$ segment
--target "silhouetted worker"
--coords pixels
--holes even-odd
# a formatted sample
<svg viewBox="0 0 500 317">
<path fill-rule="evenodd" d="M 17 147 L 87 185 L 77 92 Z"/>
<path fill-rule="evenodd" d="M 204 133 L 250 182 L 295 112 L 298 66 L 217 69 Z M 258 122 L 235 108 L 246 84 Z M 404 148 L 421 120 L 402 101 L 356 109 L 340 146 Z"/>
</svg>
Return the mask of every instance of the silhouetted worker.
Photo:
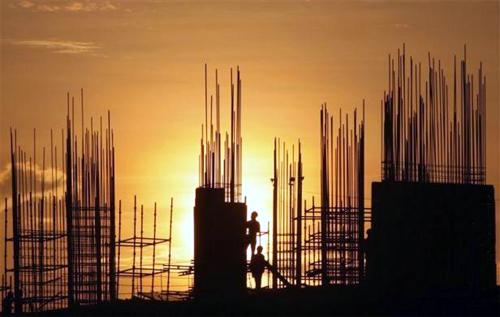
<svg viewBox="0 0 500 317">
<path fill-rule="evenodd" d="M 16 296 L 14 296 L 14 313 L 18 314 L 18 313 L 22 313 L 23 292 L 21 286 L 21 288 L 18 288 L 17 293 L 16 291 Z M 33 302 L 30 302 L 30 306 L 32 309 L 30 310 L 33 310 Z M 19 312 L 18 311 L 19 308 Z"/>
<path fill-rule="evenodd" d="M 262 252 L 263 249 L 262 246 L 258 246 L 257 249 L 257 254 L 254 254 L 251 259 L 250 266 L 250 270 L 255 280 L 256 290 L 258 290 L 261 288 L 261 284 L 262 276 L 266 266 L 266 261 Z"/>
<path fill-rule="evenodd" d="M 247 248 L 250 243 L 251 248 L 252 256 L 255 254 L 255 250 L 257 237 L 257 233 L 260 232 L 260 224 L 256 219 L 258 215 L 257 211 L 253 211 L 251 215 L 251 220 L 246 223 L 246 228 L 248 229 L 247 240 Z"/>
<path fill-rule="evenodd" d="M 2 311 L 4 316 L 7 316 L 12 314 L 12 307 L 14 299 L 14 296 L 12 291 L 9 291 L 5 297 L 3 298 L 2 305 Z"/>
<path fill-rule="evenodd" d="M 367 230 L 367 236 L 365 240 L 364 241 L 364 250 L 366 262 L 365 263 L 365 280 L 370 281 L 373 268 L 373 237 L 372 230 L 371 228 Z"/>
</svg>

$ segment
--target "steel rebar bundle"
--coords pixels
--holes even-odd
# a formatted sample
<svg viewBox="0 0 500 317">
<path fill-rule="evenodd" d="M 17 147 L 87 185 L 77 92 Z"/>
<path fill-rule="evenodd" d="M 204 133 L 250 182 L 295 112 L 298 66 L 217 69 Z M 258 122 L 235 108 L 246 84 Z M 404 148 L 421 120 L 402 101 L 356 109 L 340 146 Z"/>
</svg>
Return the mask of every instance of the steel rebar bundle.
<svg viewBox="0 0 500 317">
<path fill-rule="evenodd" d="M 69 305 L 81 305 L 98 303 L 116 298 L 115 227 L 115 167 L 114 160 L 115 156 L 113 131 L 111 127 L 110 114 L 108 110 L 107 128 L 103 129 L 103 121 L 101 116 L 98 126 L 94 126 L 94 120 L 90 119 L 90 128 L 85 128 L 84 117 L 83 90 L 81 90 L 81 139 L 78 145 L 78 137 L 75 132 L 75 121 L 74 98 L 71 98 L 71 112 L 69 93 L 67 97 L 68 108 L 67 115 L 66 150 L 66 218 L 68 265 L 68 299 Z"/>
<path fill-rule="evenodd" d="M 360 282 L 364 271 L 364 263 L 362 245 L 364 237 L 364 223 L 365 219 L 364 200 L 364 139 L 365 107 L 363 99 L 362 119 L 358 122 L 357 110 L 354 110 L 353 126 L 349 129 L 349 115 L 345 115 L 344 122 L 341 109 L 339 115 L 339 124 L 336 135 L 333 127 L 334 121 L 327 108 L 326 104 L 322 106 L 321 113 L 321 206 L 311 208 L 305 212 L 314 214 L 319 213 L 319 217 L 313 215 L 313 221 L 319 218 L 319 231 L 313 227 L 312 232 L 308 237 L 308 242 L 320 247 L 320 259 L 309 262 L 310 266 L 308 273 L 313 274 L 320 272 L 322 285 L 335 284 L 356 284 Z"/>
<path fill-rule="evenodd" d="M 382 179 L 387 181 L 478 184 L 484 184 L 486 177 L 486 82 L 481 63 L 478 70 L 476 87 L 474 87 L 474 74 L 467 73 L 467 62 L 466 49 L 464 45 L 464 56 L 457 74 L 456 55 L 454 60 L 452 101 L 450 98 L 450 87 L 440 60 L 436 61 L 428 53 L 428 74 L 422 74 L 422 65 L 410 57 L 409 68 L 404 45 L 402 53 L 398 50 L 397 61 L 389 55 L 388 79 L 388 90 L 384 92 L 384 98 L 381 103 L 382 119 Z M 422 75 L 426 79 L 422 83 Z"/>
<path fill-rule="evenodd" d="M 230 76 L 231 89 L 230 98 L 231 122 L 231 132 L 226 134 L 223 148 L 220 127 L 220 87 L 217 69 L 215 72 L 215 97 L 210 94 L 210 105 L 208 105 L 208 91 L 207 66 L 205 63 L 205 124 L 202 124 L 201 131 L 201 135 L 199 163 L 199 183 L 201 187 L 220 188 L 225 188 L 226 201 L 231 202 L 240 202 L 242 194 L 241 190 L 242 178 L 242 138 L 241 134 L 242 84 L 239 67 L 237 66 L 235 84 L 233 77 L 233 70 L 231 67 Z M 215 107 L 215 123 L 214 120 L 214 105 Z"/>
<path fill-rule="evenodd" d="M 31 157 L 17 142 L 17 133 L 11 130 L 12 223 L 10 231 L 5 220 L 5 244 L 12 241 L 12 264 L 7 261 L 9 254 L 5 252 L 3 286 L 7 286 L 7 274 L 14 281 L 8 286 L 14 293 L 15 313 L 36 312 L 64 308 L 74 304 L 91 304 L 116 298 L 114 195 L 114 145 L 109 112 L 107 126 L 104 132 L 102 117 L 98 128 L 94 128 L 93 118 L 90 123 L 90 129 L 85 129 L 84 118 L 83 89 L 81 92 L 81 103 L 82 125 L 80 146 L 75 131 L 75 100 L 67 95 L 66 131 L 61 130 L 61 146 L 59 155 L 52 130 L 50 136 L 50 167 L 47 161 L 46 147 L 42 148 L 40 159 L 35 130 L 33 134 L 33 151 Z M 11 237 L 7 239 L 7 231 L 11 232 Z"/>
<path fill-rule="evenodd" d="M 352 285 L 360 282 L 364 274 L 364 257 L 363 244 L 365 231 L 366 211 L 364 205 L 364 143 L 365 137 L 364 100 L 362 118 L 359 122 L 357 110 L 354 111 L 353 126 L 349 127 L 349 118 L 347 114 L 344 119 L 340 110 L 338 129 L 334 129 L 334 121 L 325 104 L 320 111 L 321 204 L 317 206 L 313 196 L 311 208 L 307 208 L 307 201 L 302 202 L 302 190 L 303 172 L 301 146 L 300 141 L 298 148 L 298 163 L 295 158 L 295 150 L 292 146 L 291 156 L 283 143 L 276 139 L 274 148 L 273 205 L 273 265 L 289 284 L 273 276 L 273 288 L 281 288 L 291 284 L 296 286 L 309 285 Z"/>
<path fill-rule="evenodd" d="M 36 131 L 33 132 L 33 151 L 30 156 L 17 142 L 17 132 L 11 130 L 10 136 L 11 146 L 11 169 L 12 187 L 11 230 L 8 229 L 8 216 L 7 199 L 5 201 L 5 242 L 3 286 L 7 288 L 7 276 L 11 277 L 8 288 L 13 291 L 15 300 L 15 312 L 35 312 L 65 307 L 66 303 L 65 280 L 67 276 L 66 251 L 65 212 L 64 198 L 60 188 L 63 182 L 64 176 L 58 165 L 57 156 L 57 147 L 54 143 L 53 134 L 51 130 L 50 166 L 46 160 L 47 156 L 46 150 L 43 146 L 41 159 L 37 155 Z M 12 242 L 12 263 L 8 262 L 7 242 Z M 12 237 L 6 237 L 9 230 Z M 12 268 L 7 269 L 10 263 Z"/>
<path fill-rule="evenodd" d="M 285 143 L 276 138 L 274 141 L 274 174 L 272 179 L 273 185 L 273 259 L 272 264 L 290 284 L 301 285 L 302 275 L 302 183 L 304 178 L 302 175 L 302 159 L 301 144 L 299 140 L 297 150 L 293 145 L 291 151 L 287 148 Z M 289 285 L 282 280 L 278 281 L 277 275 L 273 275 L 273 288 L 282 288 Z"/>
</svg>

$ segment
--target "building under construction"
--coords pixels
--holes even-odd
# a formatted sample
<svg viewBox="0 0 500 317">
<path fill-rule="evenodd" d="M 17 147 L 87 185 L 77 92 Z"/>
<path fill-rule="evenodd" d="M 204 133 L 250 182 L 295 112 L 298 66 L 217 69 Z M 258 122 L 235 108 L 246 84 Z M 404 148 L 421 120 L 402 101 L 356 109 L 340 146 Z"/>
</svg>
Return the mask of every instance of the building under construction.
<svg viewBox="0 0 500 317">
<path fill-rule="evenodd" d="M 194 293 L 197 297 L 215 296 L 242 295 L 246 288 L 246 232 L 247 205 L 242 200 L 241 186 L 242 182 L 242 152 L 241 113 L 242 103 L 241 96 L 242 84 L 239 68 L 236 69 L 236 75 L 233 79 L 233 69 L 230 73 L 231 93 L 230 109 L 231 113 L 231 131 L 225 135 L 224 147 L 222 143 L 220 125 L 220 91 L 218 71 L 215 72 L 215 97 L 210 95 L 210 104 L 208 104 L 208 89 L 207 68 L 205 64 L 205 123 L 202 127 L 201 146 L 199 160 L 200 164 L 199 175 L 200 183 L 196 191 L 194 214 Z M 215 121 L 213 115 L 215 109 Z"/>
<path fill-rule="evenodd" d="M 120 267 L 120 251 L 122 247 L 132 247 L 134 256 L 131 278 L 132 284 L 138 281 L 138 293 L 145 297 L 142 282 L 145 277 L 152 276 L 150 294 L 163 293 L 161 288 L 158 292 L 154 285 L 156 275 L 167 274 L 166 298 L 169 294 L 172 222 L 169 238 L 156 237 L 156 206 L 154 210 L 154 237 L 144 237 L 143 210 L 141 206 L 140 235 L 135 230 L 133 238 L 121 240 L 121 202 L 119 202 L 119 224 L 116 228 L 115 179 L 115 157 L 114 138 L 109 111 L 106 122 L 102 118 L 97 122 L 90 118 L 90 127 L 85 126 L 83 90 L 80 97 L 81 123 L 80 137 L 75 131 L 75 98 L 67 95 L 66 129 L 61 130 L 60 148 L 52 130 L 50 136 L 50 148 L 38 149 L 36 129 L 33 131 L 33 152 L 26 151 L 17 141 L 17 131 L 10 130 L 11 186 L 12 196 L 10 209 L 5 198 L 4 241 L 4 271 L 2 277 L 2 297 L 10 291 L 14 294 L 15 313 L 48 311 L 112 301 L 118 298 L 119 276 L 126 280 L 129 271 Z M 154 253 L 157 245 L 168 243 L 169 251 L 169 263 L 156 263 Z M 152 268 L 142 262 L 143 248 L 147 246 L 153 248 L 153 259 Z M 139 250 L 140 261 L 136 266 L 135 251 Z M 134 229 L 136 228 L 136 216 L 137 206 L 134 206 Z M 132 285 L 132 297 L 137 293 Z M 170 218 L 171 223 L 173 210 L 171 205 Z"/>
<path fill-rule="evenodd" d="M 495 211 L 493 186 L 485 185 L 486 177 L 486 79 L 480 64 L 474 86 L 474 74 L 468 73 L 466 49 L 458 70 L 456 56 L 454 61 L 453 82 L 448 83 L 440 61 L 436 62 L 429 54 L 427 72 L 422 75 L 422 66 L 410 57 L 409 66 L 404 46 L 402 52 L 398 51 L 397 59 L 389 57 L 388 84 L 382 103 L 382 182 L 372 183 L 373 217 L 371 235 L 373 254 L 371 261 L 370 278 L 374 283 L 394 292 L 427 293 L 454 290 L 470 291 L 491 290 L 496 284 L 495 241 Z"/>
<path fill-rule="evenodd" d="M 365 206 L 365 103 L 360 114 L 356 109 L 350 119 L 340 111 L 337 120 L 323 104 L 320 114 L 320 197 L 308 203 L 303 196 L 303 168 L 301 143 L 287 148 L 284 142 L 274 139 L 272 256 L 270 268 L 273 288 L 324 286 L 384 285 L 384 290 L 431 291 L 492 289 L 496 282 L 495 266 L 494 187 L 484 185 L 486 179 L 485 144 L 486 80 L 480 65 L 475 95 L 473 74 L 468 74 L 465 50 L 458 84 L 456 65 L 454 71 L 453 102 L 450 106 L 448 85 L 440 61 L 437 66 L 429 53 L 428 80 L 422 80 L 422 67 L 411 59 L 408 68 L 404 46 L 395 63 L 389 56 L 389 86 L 382 103 L 382 181 L 372 184 L 373 210 Z M 221 202 L 233 202 L 235 187 L 242 183 L 233 181 L 233 170 L 240 177 L 241 142 L 240 122 L 240 79 L 237 75 L 235 99 L 232 93 L 231 101 L 236 100 L 236 108 L 231 104 L 231 139 L 226 135 L 224 162 L 221 167 L 218 91 L 218 81 L 216 72 L 215 89 L 216 129 L 212 121 L 213 99 L 205 96 L 206 123 L 202 128 L 200 164 L 200 187 L 197 191 L 195 214 L 195 276 L 213 276 L 212 282 L 227 278 L 215 273 L 205 273 L 203 261 L 216 252 L 200 255 L 211 247 L 199 246 L 209 240 L 213 248 L 225 240 L 240 241 L 244 214 L 232 211 L 233 220 L 226 220 Z M 224 266 L 212 257 L 213 271 Z M 201 211 L 206 205 L 215 206 L 213 211 Z M 227 224 L 233 224 L 234 232 L 228 232 Z M 240 254 L 228 257 L 243 261 Z"/>
<path fill-rule="evenodd" d="M 337 118 L 324 103 L 319 114 L 319 197 L 307 201 L 304 196 L 303 144 L 287 145 L 279 139 L 274 140 L 272 187 L 273 191 L 272 228 L 268 228 L 273 248 L 266 267 L 271 271 L 272 301 L 259 307 L 271 306 L 279 297 L 312 300 L 321 291 L 330 296 L 332 290 L 362 297 L 364 293 L 345 293 L 354 290 L 377 290 L 377 294 L 419 295 L 491 290 L 496 286 L 494 188 L 486 184 L 486 81 L 481 64 L 477 76 L 467 73 L 466 51 L 458 71 L 455 62 L 453 83 L 449 84 L 440 63 L 428 56 L 428 71 L 422 79 L 422 66 L 411 58 L 408 64 L 405 46 L 395 59 L 389 56 L 388 83 L 381 105 L 381 181 L 372 183 L 372 207 L 365 206 L 365 102 L 350 115 L 340 111 Z M 161 212 L 138 203 L 135 197 L 133 207 L 133 235 L 122 238 L 122 203 L 115 204 L 115 158 L 114 139 L 109 112 L 107 120 L 91 121 L 86 129 L 81 93 L 81 135 L 75 132 L 75 100 L 67 96 L 66 129 L 62 130 L 59 149 L 51 132 L 50 152 L 37 149 L 37 133 L 33 133 L 33 151 L 30 155 L 18 144 L 16 131 L 11 131 L 12 206 L 5 200 L 4 270 L 1 287 L 2 295 L 14 291 L 15 312 L 36 312 L 93 305 L 133 297 L 133 304 L 195 297 L 194 307 L 200 303 L 211 303 L 213 299 L 239 304 L 247 302 L 247 205 L 242 193 L 242 81 L 239 68 L 230 71 L 230 132 L 222 134 L 219 73 L 216 69 L 213 84 L 209 85 L 208 72 L 205 64 L 205 121 L 201 127 L 198 186 L 194 206 L 194 257 L 192 265 L 172 265 L 173 199 L 170 204 L 168 233 L 157 226 Z M 170 280 L 174 272 L 181 275 L 194 275 L 194 287 L 184 292 L 172 291 Z M 157 251 L 160 246 L 168 246 L 168 262 L 158 262 Z M 144 227 L 147 216 L 152 215 L 153 230 Z M 356 306 L 359 298 L 350 298 L 347 305 Z M 183 314 L 187 306 L 178 306 Z M 215 88 L 209 96 L 209 86 Z M 166 290 L 161 281 L 167 280 Z"/>
<path fill-rule="evenodd" d="M 303 200 L 303 168 L 301 146 L 299 141 L 296 155 L 294 146 L 289 154 L 285 145 L 275 140 L 273 190 L 273 265 L 288 283 L 280 282 L 276 273 L 273 279 L 273 287 L 279 288 L 293 285 L 297 287 L 307 286 L 352 285 L 359 284 L 364 274 L 364 256 L 362 246 L 364 240 L 366 213 L 364 202 L 364 102 L 361 120 L 354 110 L 353 123 L 350 130 L 348 114 L 344 118 L 340 112 L 338 122 L 338 128 L 334 128 L 334 120 L 326 105 L 322 105 L 320 116 L 320 139 L 321 175 L 320 179 L 321 197 L 319 206 L 312 197 L 312 206 L 307 207 L 307 201 Z"/>
<path fill-rule="evenodd" d="M 114 145 L 109 112 L 105 128 L 102 119 L 95 124 L 91 118 L 90 128 L 85 128 L 83 112 L 83 89 L 81 95 L 82 122 L 81 139 L 75 133 L 75 100 L 67 95 L 66 131 L 61 131 L 61 147 L 57 147 L 52 130 L 49 151 L 44 146 L 41 152 L 37 147 L 36 130 L 33 134 L 33 150 L 30 156 L 17 141 L 17 133 L 11 130 L 11 172 L 12 186 L 11 231 L 7 227 L 7 205 L 5 225 L 5 280 L 9 277 L 9 285 L 4 281 L 4 286 L 14 292 L 15 312 L 33 312 L 58 309 L 68 306 L 94 304 L 116 298 L 115 241 Z M 7 252 L 10 248 L 12 252 L 12 263 L 7 262 Z M 7 242 L 13 243 L 8 247 Z"/>
<path fill-rule="evenodd" d="M 496 284 L 495 245 L 495 212 L 493 187 L 484 185 L 486 178 L 486 82 L 481 65 L 478 71 L 476 88 L 474 92 L 474 75 L 467 73 L 466 50 L 458 74 L 455 60 L 452 101 L 449 97 L 449 87 L 440 62 L 436 63 L 429 55 L 427 80 L 422 81 L 422 66 L 411 58 L 408 64 L 404 46 L 396 61 L 389 56 L 389 85 L 382 102 L 382 181 L 372 184 L 372 218 L 364 201 L 364 104 L 362 119 L 359 124 L 355 110 L 353 128 L 349 130 L 349 120 L 340 113 L 338 128 L 334 129 L 334 121 L 324 105 L 321 111 L 320 147 L 321 195 L 319 205 L 313 198 L 311 208 L 303 201 L 302 188 L 303 174 L 301 146 L 299 141 L 297 156 L 294 149 L 290 155 L 283 145 L 275 143 L 274 157 L 273 232 L 273 265 L 290 283 L 280 283 L 275 276 L 273 282 L 274 287 L 318 285 L 354 285 L 362 283 L 392 292 L 427 293 L 446 291 L 473 291 L 493 289 Z"/>
</svg>

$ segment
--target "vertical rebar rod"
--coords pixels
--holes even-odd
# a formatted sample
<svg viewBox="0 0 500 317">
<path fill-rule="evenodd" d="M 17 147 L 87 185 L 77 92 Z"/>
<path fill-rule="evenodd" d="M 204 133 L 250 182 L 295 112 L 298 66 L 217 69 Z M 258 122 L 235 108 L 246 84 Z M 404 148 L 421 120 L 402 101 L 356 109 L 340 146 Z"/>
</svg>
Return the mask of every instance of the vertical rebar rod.
<svg viewBox="0 0 500 317">
<path fill-rule="evenodd" d="M 171 198 L 170 210 L 169 225 L 169 232 L 168 245 L 169 243 L 168 250 L 168 261 L 167 282 L 167 301 L 169 300 L 170 290 L 171 267 L 171 261 L 172 241 L 172 237 L 173 237 L 172 233 L 173 215 L 173 198 Z"/>
<path fill-rule="evenodd" d="M 152 265 L 151 286 L 151 295 L 155 294 L 154 293 L 156 270 L 156 238 L 157 218 L 157 210 L 156 201 L 154 204 L 154 210 L 153 219 L 154 217 L 153 224 L 153 251 L 152 260 L 153 258 Z"/>
<path fill-rule="evenodd" d="M 133 299 L 135 292 L 135 281 L 136 261 L 136 254 L 137 234 L 136 230 L 137 218 L 137 202 L 135 194 L 134 197 L 134 204 L 133 229 L 133 233 L 134 231 L 133 238 L 133 254 L 132 275 L 132 286 L 131 295 Z"/>
</svg>

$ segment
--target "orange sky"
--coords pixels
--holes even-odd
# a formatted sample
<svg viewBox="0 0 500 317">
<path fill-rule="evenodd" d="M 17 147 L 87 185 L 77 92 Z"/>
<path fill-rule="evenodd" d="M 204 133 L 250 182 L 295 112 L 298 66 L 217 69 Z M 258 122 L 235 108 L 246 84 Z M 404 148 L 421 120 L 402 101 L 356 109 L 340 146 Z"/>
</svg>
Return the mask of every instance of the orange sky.
<svg viewBox="0 0 500 317">
<path fill-rule="evenodd" d="M 461 56 L 464 42 L 468 47 L 469 64 L 474 72 L 482 59 L 487 79 L 488 183 L 496 185 L 498 213 L 499 161 L 499 2 L 446 1 L 441 3 L 419 2 L 262 1 L 187 2 L 175 1 L 25 1 L 1 1 L 1 55 L 0 196 L 9 195 L 6 176 L 8 127 L 17 127 L 23 143 L 31 147 L 31 129 L 36 127 L 42 142 L 49 146 L 50 128 L 61 129 L 64 124 L 66 91 L 77 95 L 80 87 L 86 89 L 86 114 L 104 115 L 107 109 L 111 109 L 117 149 L 117 194 L 125 206 L 124 221 L 130 221 L 133 193 L 151 210 L 154 201 L 158 202 L 162 216 L 162 230 L 166 233 L 166 216 L 170 196 L 175 198 L 174 258 L 177 262 L 191 259 L 192 209 L 194 202 L 194 189 L 198 182 L 197 165 L 200 124 L 204 119 L 203 63 L 209 63 L 209 69 L 220 68 L 223 114 L 228 115 L 229 67 L 241 65 L 243 86 L 244 190 L 250 210 L 257 209 L 264 227 L 270 218 L 272 191 L 272 138 L 279 135 L 289 143 L 301 138 L 304 150 L 306 198 L 319 194 L 318 141 L 319 110 L 321 102 L 327 102 L 335 115 L 339 107 L 348 112 L 365 100 L 367 107 L 366 181 L 369 199 L 371 181 L 380 179 L 380 127 L 379 105 L 386 85 L 387 53 L 395 54 L 404 41 L 410 54 L 424 63 L 428 51 L 441 60 L 451 77 L 453 54 Z"/>
</svg>

